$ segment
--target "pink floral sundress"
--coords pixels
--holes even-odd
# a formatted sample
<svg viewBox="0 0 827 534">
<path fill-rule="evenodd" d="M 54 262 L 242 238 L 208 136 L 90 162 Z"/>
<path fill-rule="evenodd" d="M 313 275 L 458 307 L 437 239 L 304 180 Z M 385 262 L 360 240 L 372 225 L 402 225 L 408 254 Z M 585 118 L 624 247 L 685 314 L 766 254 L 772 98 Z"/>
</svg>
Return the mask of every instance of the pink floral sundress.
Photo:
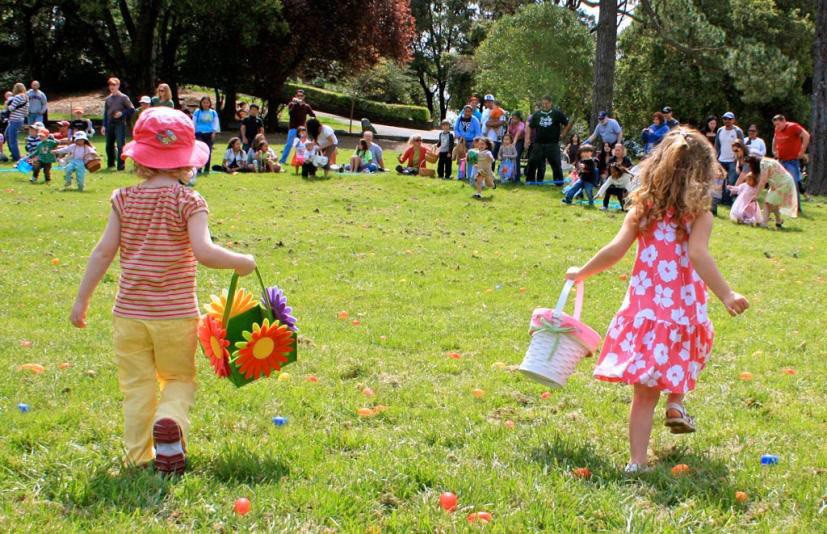
<svg viewBox="0 0 827 534">
<path fill-rule="evenodd" d="M 683 393 L 693 390 L 700 371 L 704 368 L 710 354 L 714 337 L 714 329 L 707 312 L 707 288 L 690 263 L 688 251 L 688 235 L 678 237 L 678 226 L 668 217 L 663 220 L 650 223 L 638 238 L 637 255 L 630 284 L 622 306 L 611 322 L 594 374 L 599 380 L 643 385 L 672 393 Z"/>
</svg>

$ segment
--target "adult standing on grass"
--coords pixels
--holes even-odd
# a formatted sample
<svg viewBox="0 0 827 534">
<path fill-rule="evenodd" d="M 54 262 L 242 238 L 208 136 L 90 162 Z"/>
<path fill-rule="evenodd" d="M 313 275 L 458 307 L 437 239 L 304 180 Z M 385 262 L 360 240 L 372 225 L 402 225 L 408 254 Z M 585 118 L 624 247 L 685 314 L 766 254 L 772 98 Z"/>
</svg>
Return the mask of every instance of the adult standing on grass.
<svg viewBox="0 0 827 534">
<path fill-rule="evenodd" d="M 487 94 L 484 98 L 484 108 L 482 113 L 481 126 L 483 131 L 483 135 L 492 141 L 494 148 L 493 153 L 495 160 L 498 154 L 504 127 L 506 123 L 505 111 L 499 106 L 493 95 Z"/>
<path fill-rule="evenodd" d="M 172 97 L 172 93 L 169 85 L 165 83 L 158 84 L 156 91 L 156 95 L 152 97 L 150 103 L 152 108 L 162 106 L 175 109 L 175 105 Z"/>
<path fill-rule="evenodd" d="M 454 133 L 456 139 L 463 138 L 467 147 L 472 147 L 476 137 L 480 136 L 482 131 L 480 122 L 473 114 L 473 109 L 470 104 L 463 107 L 462 113 L 457 118 L 454 125 Z"/>
<path fill-rule="evenodd" d="M 767 152 L 766 144 L 762 138 L 758 137 L 758 128 L 756 124 L 751 124 L 748 128 L 747 138 L 744 142 L 748 150 L 752 151 L 753 150 L 759 151 L 762 157 L 766 156 Z"/>
<path fill-rule="evenodd" d="M 46 95 L 40 89 L 40 85 L 39 81 L 35 80 L 31 82 L 30 90 L 27 93 L 29 101 L 28 120 L 28 124 L 34 124 L 38 122 L 44 122 L 44 117 L 48 109 L 48 103 Z"/>
<path fill-rule="evenodd" d="M 8 145 L 12 161 L 17 162 L 20 158 L 20 153 L 17 141 L 18 133 L 23 128 L 24 122 L 28 116 L 28 98 L 24 84 L 17 82 L 13 87 L 12 96 L 6 103 L 6 107 L 9 114 L 8 121 L 8 125 L 5 131 L 5 140 Z"/>
<path fill-rule="evenodd" d="M 320 154 L 328 159 L 327 163 L 323 168 L 326 177 L 331 165 L 335 165 L 338 144 L 338 140 L 332 128 L 327 125 L 322 125 L 317 118 L 313 118 L 307 121 L 306 127 L 309 139 L 314 143 L 318 149 Z"/>
<path fill-rule="evenodd" d="M 522 114 L 518 111 L 514 111 L 511 115 L 507 129 L 508 134 L 511 136 L 517 152 L 514 179 L 519 184 L 521 176 L 521 160 L 525 145 L 525 123 L 523 120 Z"/>
<path fill-rule="evenodd" d="M 210 166 L 211 152 L 216 134 L 221 132 L 218 113 L 212 107 L 212 103 L 209 96 L 203 96 L 200 100 L 199 107 L 193 114 L 192 118 L 195 128 L 195 135 L 196 139 L 205 143 L 209 149 L 209 153 L 206 164 L 203 169 L 199 169 L 198 173 L 210 174 Z"/>
<path fill-rule="evenodd" d="M 599 144 L 600 147 L 607 142 L 612 148 L 617 144 L 623 142 L 623 132 L 621 127 L 617 120 L 610 118 L 606 111 L 600 111 L 598 114 L 598 122 L 593 133 L 586 140 L 583 144 Z"/>
<path fill-rule="evenodd" d="M 530 149 L 528 158 L 536 170 L 536 179 L 540 182 L 544 181 L 546 160 L 551 165 L 554 181 L 558 183 L 563 183 L 563 174 L 561 160 L 561 153 L 559 144 L 561 136 L 565 138 L 572 126 L 568 118 L 558 109 L 552 107 L 553 101 L 551 96 L 546 95 L 542 98 L 541 109 L 533 114 L 529 120 L 526 129 L 526 150 Z M 536 131 L 536 139 L 532 142 L 532 135 Z"/>
<path fill-rule="evenodd" d="M 240 127 L 240 137 L 242 141 L 243 148 L 246 153 L 251 147 L 253 141 L 257 135 L 264 133 L 264 125 L 263 121 L 259 115 L 259 107 L 256 103 L 249 106 L 249 115 L 242 119 Z"/>
<path fill-rule="evenodd" d="M 310 116 L 315 119 L 316 115 L 311 106 L 305 102 L 305 94 L 302 89 L 298 89 L 294 97 L 288 105 L 288 131 L 287 138 L 280 159 L 282 165 L 286 163 L 299 127 L 306 126 L 307 117 Z"/>
<path fill-rule="evenodd" d="M 737 163 L 735 154 L 732 149 L 733 144 L 737 141 L 744 142 L 744 136 L 742 130 L 735 125 L 735 115 L 731 112 L 725 112 L 722 117 L 724 121 L 724 126 L 718 130 L 715 140 L 715 146 L 718 156 L 719 163 L 726 169 L 727 175 L 723 190 L 721 203 L 725 205 L 732 205 L 732 198 L 727 186 L 735 185 L 738 177 Z"/>
<path fill-rule="evenodd" d="M 109 96 L 105 99 L 103 122 L 101 133 L 105 136 L 106 142 L 107 168 L 111 170 L 117 166 L 118 171 L 124 170 L 125 166 L 122 156 L 126 135 L 126 128 L 129 117 L 135 110 L 130 98 L 120 91 L 120 80 L 116 77 L 111 77 L 108 81 Z M 117 153 L 115 148 L 117 145 Z"/>
<path fill-rule="evenodd" d="M 796 184 L 799 214 L 801 210 L 800 199 L 801 185 L 801 160 L 805 158 L 811 135 L 798 123 L 791 121 L 787 121 L 784 115 L 778 114 L 772 118 L 775 130 L 772 145 L 772 152 L 781 164 L 792 176 Z"/>
</svg>

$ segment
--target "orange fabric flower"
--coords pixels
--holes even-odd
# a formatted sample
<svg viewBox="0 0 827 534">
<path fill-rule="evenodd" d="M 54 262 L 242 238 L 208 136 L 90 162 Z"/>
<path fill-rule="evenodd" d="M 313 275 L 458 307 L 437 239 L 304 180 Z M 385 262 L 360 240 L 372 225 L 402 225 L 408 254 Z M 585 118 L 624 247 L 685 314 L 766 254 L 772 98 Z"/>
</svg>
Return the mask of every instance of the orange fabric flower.
<svg viewBox="0 0 827 534">
<path fill-rule="evenodd" d="M 289 362 L 287 357 L 292 350 L 293 332 L 286 325 L 282 325 L 277 320 L 272 326 L 267 318 L 261 325 L 254 324 L 252 333 L 246 331 L 242 334 L 247 341 L 237 343 L 238 353 L 236 361 L 240 371 L 247 378 L 269 376 L 273 370 L 280 370 L 281 364 Z"/>
<path fill-rule="evenodd" d="M 257 306 L 258 302 L 249 291 L 239 287 L 234 294 L 232 307 L 229 317 L 234 317 Z M 211 296 L 211 302 L 203 306 L 207 314 L 221 322 L 226 308 L 228 294 L 225 289 L 220 298 L 214 295 Z"/>
<path fill-rule="evenodd" d="M 230 343 L 226 338 L 226 331 L 222 326 L 220 320 L 208 315 L 204 315 L 199 323 L 198 334 L 202 347 L 212 366 L 217 376 L 222 377 L 226 377 L 230 375 L 229 364 L 229 352 L 227 348 Z"/>
</svg>

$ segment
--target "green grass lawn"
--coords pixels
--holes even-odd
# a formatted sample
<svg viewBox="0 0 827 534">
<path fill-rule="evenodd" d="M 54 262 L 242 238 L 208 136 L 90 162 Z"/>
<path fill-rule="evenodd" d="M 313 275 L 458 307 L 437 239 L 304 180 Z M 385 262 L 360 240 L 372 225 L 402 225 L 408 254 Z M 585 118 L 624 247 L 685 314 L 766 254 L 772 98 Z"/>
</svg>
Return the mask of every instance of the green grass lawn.
<svg viewBox="0 0 827 534">
<path fill-rule="evenodd" d="M 827 529 L 827 445 L 825 306 L 827 204 L 806 203 L 807 218 L 788 221 L 786 231 L 755 230 L 717 219 L 711 247 L 727 279 L 753 303 L 746 315 L 730 319 L 717 301 L 710 311 L 718 334 L 712 358 L 687 406 L 700 422 L 696 435 L 674 436 L 662 426 L 662 407 L 657 410 L 651 455 L 656 471 L 633 480 L 620 475 L 627 456 L 626 423 L 631 389 L 591 379 L 592 359 L 582 362 L 566 388 L 541 399 L 544 388 L 495 363 L 519 364 L 528 344 L 527 323 L 535 306 L 554 306 L 566 267 L 584 262 L 618 230 L 620 215 L 561 205 L 559 189 L 499 188 L 489 201 L 473 202 L 468 185 L 385 173 L 304 181 L 292 174 L 201 177 L 196 187 L 210 203 L 212 233 L 218 242 L 255 255 L 266 281 L 284 287 L 302 330 L 298 363 L 286 368 L 291 380 L 265 379 L 240 389 L 214 377 L 206 359 L 198 353 L 200 390 L 192 416 L 189 471 L 183 478 L 167 479 L 122 465 L 120 400 L 111 344 L 111 311 L 119 270 L 115 263 L 94 296 L 87 330 L 72 329 L 67 317 L 89 253 L 104 228 L 111 190 L 137 182 L 132 174 L 103 172 L 88 176 L 86 193 L 62 192 L 62 172 L 56 171 L 53 186 L 31 185 L 22 173 L 0 173 L 0 288 L 3 294 L 0 381 L 0 530 L 37 532 L 213 530 L 444 532 L 467 529 L 466 516 L 473 511 L 491 511 L 493 531 L 778 532 L 813 532 Z M 620 265 L 588 282 L 584 320 L 602 334 L 622 301 L 633 252 Z M 229 285 L 230 273 L 199 268 L 200 302 Z M 438 495 L 445 490 L 459 495 L 459 510 L 451 515 L 438 508 Z M 233 513 L 233 500 L 243 496 L 252 500 L 252 513 L 240 518 Z M 381 404 L 389 408 L 375 418 L 359 419 L 357 409 Z M 577 467 L 590 467 L 594 477 L 586 481 L 571 476 Z M 761 467 L 763 453 L 779 454 L 779 466 Z M 25 362 L 45 365 L 43 375 L 18 370 Z M 675 478 L 670 469 L 681 462 L 690 466 L 690 474 Z M 270 423 L 276 414 L 290 418 L 283 428 Z M 736 490 L 749 494 L 747 503 L 736 503 Z M 363 385 L 376 391 L 371 399 L 360 394 Z M 19 402 L 29 403 L 30 413 L 18 413 Z M 254 279 L 243 279 L 243 286 L 255 290 Z"/>
</svg>

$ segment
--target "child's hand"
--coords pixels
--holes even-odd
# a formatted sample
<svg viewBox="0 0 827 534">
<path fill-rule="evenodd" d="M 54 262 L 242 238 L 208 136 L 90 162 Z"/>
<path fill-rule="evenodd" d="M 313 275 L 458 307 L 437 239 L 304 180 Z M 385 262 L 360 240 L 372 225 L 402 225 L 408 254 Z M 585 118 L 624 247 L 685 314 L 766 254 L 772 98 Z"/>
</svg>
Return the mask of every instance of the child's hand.
<svg viewBox="0 0 827 534">
<path fill-rule="evenodd" d="M 584 280 L 581 275 L 581 268 L 572 266 L 568 269 L 565 275 L 566 279 L 577 282 Z"/>
<path fill-rule="evenodd" d="M 743 296 L 735 292 L 731 292 L 723 301 L 724 305 L 731 316 L 739 315 L 748 309 L 750 305 L 747 299 Z"/>
<path fill-rule="evenodd" d="M 86 318 L 88 307 L 88 303 L 83 302 L 76 300 L 73 306 L 70 317 L 70 321 L 75 327 L 80 328 L 85 328 L 87 324 L 86 323 Z"/>
<path fill-rule="evenodd" d="M 241 255 L 241 257 L 238 266 L 236 266 L 235 271 L 239 276 L 245 276 L 249 274 L 255 270 L 256 266 L 256 262 L 254 256 L 250 255 Z"/>
</svg>

